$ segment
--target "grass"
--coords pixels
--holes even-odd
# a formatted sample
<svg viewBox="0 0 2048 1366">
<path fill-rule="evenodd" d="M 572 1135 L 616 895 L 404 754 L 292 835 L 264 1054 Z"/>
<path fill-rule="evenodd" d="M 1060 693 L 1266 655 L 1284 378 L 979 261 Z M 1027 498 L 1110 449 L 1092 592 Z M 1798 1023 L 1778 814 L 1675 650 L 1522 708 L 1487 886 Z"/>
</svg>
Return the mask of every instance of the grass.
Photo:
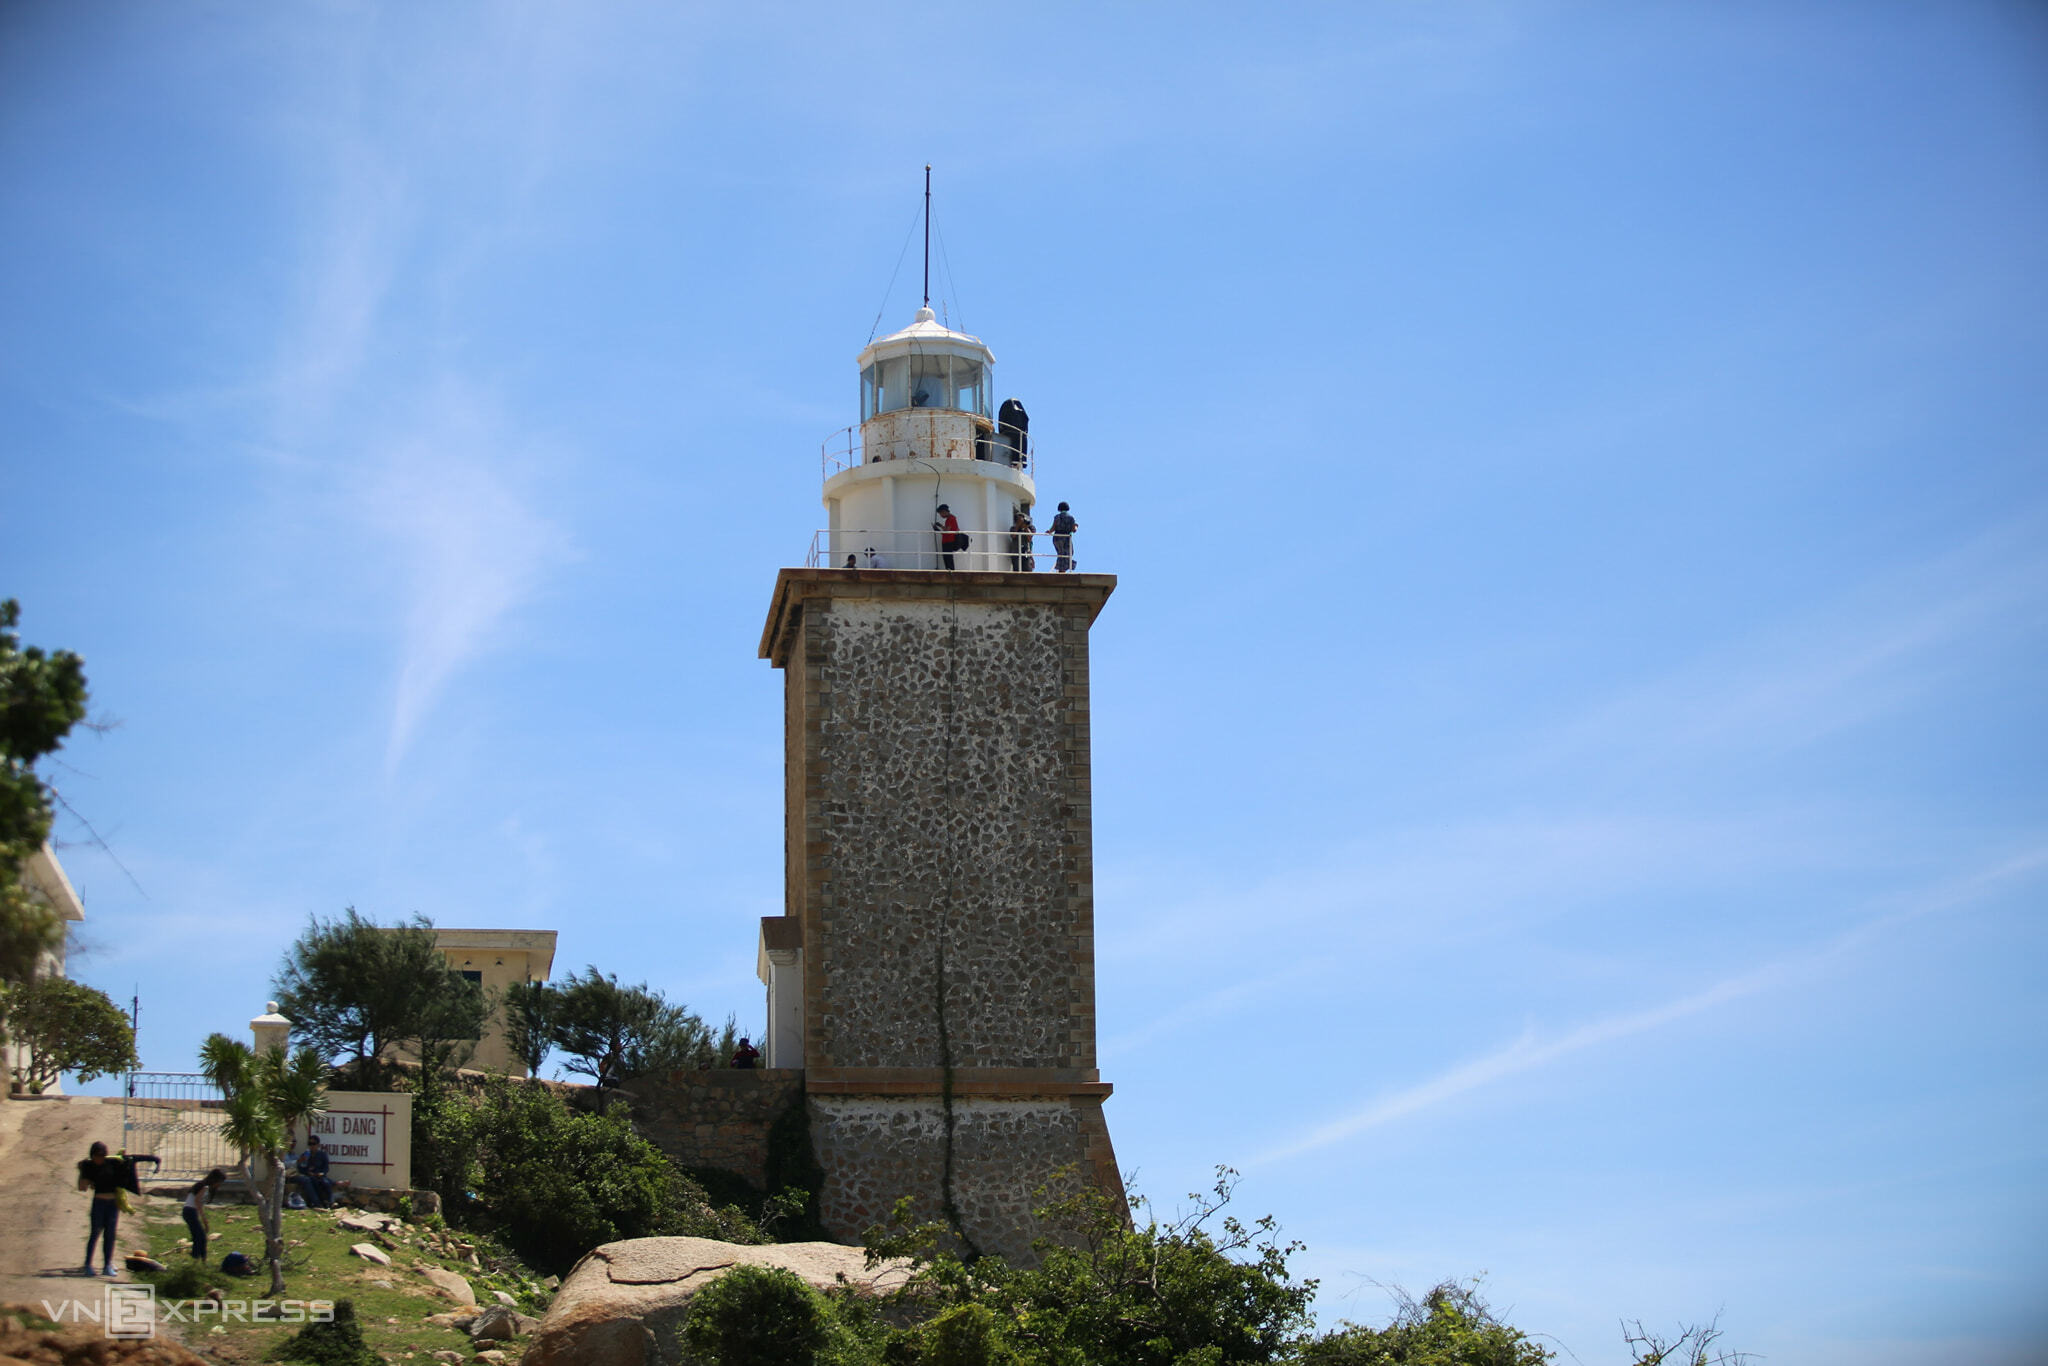
<svg viewBox="0 0 2048 1366">
<path fill-rule="evenodd" d="M 491 1291 L 502 1289 L 517 1299 L 520 1312 L 540 1317 L 549 1292 L 518 1260 L 477 1235 L 441 1230 L 438 1219 L 414 1220 L 384 1236 L 340 1228 L 330 1211 L 286 1210 L 284 1217 L 286 1299 L 353 1300 L 367 1346 L 388 1362 L 430 1362 L 434 1351 L 455 1350 L 468 1359 L 473 1347 L 500 1347 L 515 1361 L 525 1341 L 473 1344 L 466 1333 L 422 1321 L 433 1313 L 462 1312 L 413 1268 L 420 1262 L 462 1274 L 475 1290 L 481 1309 L 497 1302 Z M 210 1213 L 209 1267 L 200 1273 L 205 1282 L 221 1287 L 229 1299 L 259 1300 L 270 1285 L 267 1267 L 252 1277 L 229 1277 L 217 1269 L 223 1255 L 240 1250 L 261 1266 L 264 1243 L 254 1206 L 220 1206 Z M 187 1345 L 213 1359 L 236 1366 L 264 1361 L 298 1326 L 209 1315 L 181 1328 Z M 192 1267 L 186 1231 L 175 1200 L 151 1197 L 141 1215 L 152 1255 L 170 1270 L 142 1278 L 162 1284 Z M 349 1253 L 351 1245 L 364 1242 L 380 1247 L 393 1261 L 383 1268 Z M 446 1237 L 473 1247 L 480 1266 L 471 1266 L 466 1255 L 435 1242 Z M 160 1302 L 174 1293 L 168 1286 L 159 1291 Z"/>
</svg>

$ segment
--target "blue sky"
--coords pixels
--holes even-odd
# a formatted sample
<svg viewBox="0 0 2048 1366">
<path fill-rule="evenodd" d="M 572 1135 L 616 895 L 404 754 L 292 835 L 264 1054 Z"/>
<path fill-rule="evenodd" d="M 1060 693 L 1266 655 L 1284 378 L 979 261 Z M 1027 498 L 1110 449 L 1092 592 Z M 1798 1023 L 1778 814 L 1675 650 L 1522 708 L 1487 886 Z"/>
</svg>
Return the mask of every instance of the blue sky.
<svg viewBox="0 0 2048 1366">
<path fill-rule="evenodd" d="M 1730 1343 L 1786 1363 L 2033 1362 L 2048 1331 L 2048 927 L 2048 479 L 2048 10 L 2017 3 L 1040 6 L 893 13 L 836 6 L 56 4 L 0 3 L 0 591 L 23 599 L 27 640 L 81 651 L 112 733 L 75 740 L 53 775 L 117 860 L 68 820 L 63 855 L 90 913 L 75 975 L 142 1004 L 146 1064 L 186 1069 L 202 1036 L 258 1013 L 280 954 L 314 913 L 559 929 L 563 970 L 591 963 L 758 1028 L 755 918 L 780 910 L 780 677 L 754 656 L 771 583 L 820 523 L 818 443 L 857 416 L 854 353 L 915 309 L 916 244 L 890 287 L 929 160 L 937 183 L 937 293 L 1033 413 L 1042 496 L 1075 504 L 1085 567 L 1121 576 L 1093 635 L 1100 1045 L 1119 1159 L 1165 1207 L 1233 1164 L 1243 1204 L 1306 1241 L 1324 1317 L 1384 1318 L 1385 1290 L 1482 1273 L 1495 1303 L 1587 1364 L 1624 1360 L 1616 1321 L 1722 1318 Z"/>
</svg>

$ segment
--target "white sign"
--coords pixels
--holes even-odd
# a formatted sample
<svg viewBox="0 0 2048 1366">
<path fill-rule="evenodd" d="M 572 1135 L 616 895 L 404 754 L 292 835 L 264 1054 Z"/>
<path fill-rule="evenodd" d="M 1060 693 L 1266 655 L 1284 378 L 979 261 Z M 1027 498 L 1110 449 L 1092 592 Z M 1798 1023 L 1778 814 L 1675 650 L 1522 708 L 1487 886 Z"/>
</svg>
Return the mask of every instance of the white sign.
<svg viewBox="0 0 2048 1366">
<path fill-rule="evenodd" d="M 381 1168 L 387 1165 L 386 1142 L 392 1117 L 388 1108 L 376 1111 L 358 1110 L 329 1110 L 314 1117 L 311 1122 L 311 1132 L 319 1136 L 332 1166 L 372 1166 Z"/>
</svg>

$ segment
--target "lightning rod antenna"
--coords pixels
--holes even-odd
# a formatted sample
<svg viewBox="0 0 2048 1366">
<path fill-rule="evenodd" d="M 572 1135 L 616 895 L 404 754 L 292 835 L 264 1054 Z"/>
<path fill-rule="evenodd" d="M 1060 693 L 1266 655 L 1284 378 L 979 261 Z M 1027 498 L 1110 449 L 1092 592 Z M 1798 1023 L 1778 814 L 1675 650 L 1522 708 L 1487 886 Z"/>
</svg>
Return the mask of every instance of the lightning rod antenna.
<svg viewBox="0 0 2048 1366">
<path fill-rule="evenodd" d="M 925 168 L 924 215 L 924 271 L 923 304 L 928 309 L 930 300 L 929 270 L 930 242 L 931 191 L 931 167 L 928 163 Z"/>
</svg>

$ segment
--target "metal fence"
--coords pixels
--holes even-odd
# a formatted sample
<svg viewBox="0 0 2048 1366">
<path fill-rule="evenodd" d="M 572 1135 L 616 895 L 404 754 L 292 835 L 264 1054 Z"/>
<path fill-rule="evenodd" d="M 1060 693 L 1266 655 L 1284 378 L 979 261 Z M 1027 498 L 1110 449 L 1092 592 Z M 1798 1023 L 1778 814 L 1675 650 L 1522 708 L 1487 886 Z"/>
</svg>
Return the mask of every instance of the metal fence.
<svg viewBox="0 0 2048 1366">
<path fill-rule="evenodd" d="M 815 531 L 805 562 L 806 568 L 835 568 L 1017 572 L 1072 572 L 1080 567 L 1074 557 L 1079 535 L 1056 537 L 1050 532 L 975 531 L 967 535 L 968 547 L 948 552 L 941 547 L 941 533 L 929 531 L 878 531 L 843 529 Z M 1059 541 L 1066 542 L 1067 555 L 1061 557 Z"/>
<path fill-rule="evenodd" d="M 216 1166 L 234 1171 L 241 1157 L 221 1132 L 223 1093 L 204 1073 L 134 1072 L 126 1076 L 123 1094 L 123 1147 L 129 1154 L 150 1153 L 160 1158 L 159 1175 L 198 1178 Z"/>
<path fill-rule="evenodd" d="M 999 428 L 982 429 L 977 423 L 974 442 L 974 459 L 1005 465 L 1029 475 L 1035 472 L 1036 448 L 1027 436 L 1019 436 Z M 848 427 L 835 432 L 821 443 L 821 468 L 825 480 L 842 471 L 867 463 L 897 459 L 885 449 L 871 456 L 863 447 L 859 427 Z M 911 457 L 920 460 L 947 459 L 927 452 Z"/>
</svg>

